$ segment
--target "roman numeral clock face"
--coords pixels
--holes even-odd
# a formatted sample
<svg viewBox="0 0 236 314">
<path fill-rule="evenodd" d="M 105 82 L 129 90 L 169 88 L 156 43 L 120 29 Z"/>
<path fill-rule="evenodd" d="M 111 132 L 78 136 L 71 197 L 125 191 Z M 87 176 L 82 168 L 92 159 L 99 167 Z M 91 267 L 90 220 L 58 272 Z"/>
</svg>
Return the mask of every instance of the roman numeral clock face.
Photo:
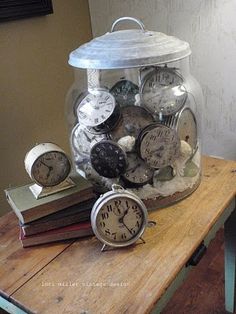
<svg viewBox="0 0 236 314">
<path fill-rule="evenodd" d="M 96 127 L 104 123 L 113 113 L 116 105 L 114 97 L 108 92 L 101 90 L 97 90 L 92 93 L 87 94 L 80 103 L 77 109 L 77 115 L 80 123 L 88 127 Z"/>
</svg>

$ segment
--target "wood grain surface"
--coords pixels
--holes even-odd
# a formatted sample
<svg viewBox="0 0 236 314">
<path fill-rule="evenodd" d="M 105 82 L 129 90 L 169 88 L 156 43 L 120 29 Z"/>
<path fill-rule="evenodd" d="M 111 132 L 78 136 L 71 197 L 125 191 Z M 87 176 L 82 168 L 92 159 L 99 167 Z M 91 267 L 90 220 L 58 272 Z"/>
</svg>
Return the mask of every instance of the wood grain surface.
<svg viewBox="0 0 236 314">
<path fill-rule="evenodd" d="M 170 284 L 215 223 L 223 213 L 225 208 L 235 196 L 236 188 L 236 162 L 204 157 L 203 162 L 203 171 L 202 182 L 197 190 L 190 196 L 184 200 L 170 207 L 153 211 L 149 215 L 149 219 L 157 222 L 157 226 L 147 229 L 144 234 L 145 244 L 137 244 L 127 248 L 112 250 L 100 253 L 101 244 L 94 238 L 79 240 L 75 242 L 39 271 L 19 289 L 11 294 L 11 297 L 35 312 L 42 313 L 148 313 L 164 293 Z M 18 263 L 22 265 L 27 258 L 27 254 L 23 249 L 18 251 L 19 257 Z M 36 249 L 32 249 L 31 254 L 41 258 Z M 12 283 L 15 275 L 10 273 L 9 278 Z M 26 267 L 29 271 L 33 266 L 28 263 Z M 46 248 L 41 248 L 43 253 Z M 51 250 L 56 249 L 52 245 Z"/>
<path fill-rule="evenodd" d="M 39 247 L 23 249 L 19 239 L 19 230 L 18 221 L 14 213 L 11 212 L 0 218 L 0 289 L 0 293 L 8 296 L 19 288 L 59 254 L 70 245 L 72 241 L 65 243 L 50 245 L 46 245 Z"/>
</svg>

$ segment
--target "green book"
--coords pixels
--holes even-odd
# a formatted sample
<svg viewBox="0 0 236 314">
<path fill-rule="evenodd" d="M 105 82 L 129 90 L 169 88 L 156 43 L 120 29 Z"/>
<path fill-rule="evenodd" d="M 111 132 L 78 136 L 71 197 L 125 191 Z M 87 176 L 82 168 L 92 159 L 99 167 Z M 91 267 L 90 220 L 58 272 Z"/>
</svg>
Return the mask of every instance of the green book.
<svg viewBox="0 0 236 314">
<path fill-rule="evenodd" d="M 69 207 L 73 205 L 78 204 L 85 201 L 96 197 L 91 183 L 87 180 L 80 176 L 72 178 L 76 185 L 70 188 L 45 197 L 38 199 L 36 199 L 29 188 L 32 184 L 6 189 L 5 192 L 7 200 L 15 213 L 19 219 L 21 223 L 27 223 Z"/>
</svg>

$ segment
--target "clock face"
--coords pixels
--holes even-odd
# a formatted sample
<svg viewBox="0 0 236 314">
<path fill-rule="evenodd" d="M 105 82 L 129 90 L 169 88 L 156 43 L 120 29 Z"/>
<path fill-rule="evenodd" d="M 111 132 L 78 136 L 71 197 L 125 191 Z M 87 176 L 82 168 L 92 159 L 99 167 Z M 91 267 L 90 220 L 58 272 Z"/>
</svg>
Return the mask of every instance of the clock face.
<svg viewBox="0 0 236 314">
<path fill-rule="evenodd" d="M 184 108 L 178 117 L 177 128 L 177 132 L 180 138 L 180 139 L 185 141 L 190 145 L 193 150 L 196 148 L 197 144 L 197 124 L 196 119 L 193 113 L 190 108 Z"/>
<path fill-rule="evenodd" d="M 117 141 L 121 138 L 128 135 L 132 136 L 136 138 L 138 137 L 138 135 L 142 129 L 153 122 L 153 118 L 151 114 L 144 109 L 144 108 L 136 106 L 128 106 L 121 108 L 121 118 L 117 126 L 117 127 L 112 130 L 111 135 L 112 138 Z"/>
<path fill-rule="evenodd" d="M 187 92 L 183 84 L 183 79 L 174 69 L 165 67 L 158 67 L 146 75 L 143 82 L 141 89 L 141 98 L 144 105 L 147 110 L 154 114 L 159 114 L 168 115 L 173 114 L 178 111 L 182 108 L 186 100 L 187 96 Z"/>
<path fill-rule="evenodd" d="M 154 170 L 149 167 L 143 160 L 139 158 L 137 154 L 133 153 L 129 153 L 128 155 L 127 153 L 127 161 L 128 165 L 126 171 L 122 176 L 125 182 L 131 186 L 141 186 L 145 184 L 146 184 L 152 180 L 154 172 Z"/>
<path fill-rule="evenodd" d="M 172 164 L 173 161 L 178 157 L 180 148 L 180 141 L 177 135 L 176 131 L 164 125 L 158 124 L 153 125 L 151 129 L 144 130 L 140 138 L 140 145 L 139 149 L 141 158 L 152 168 L 162 168 Z"/>
<path fill-rule="evenodd" d="M 91 147 L 96 143 L 100 142 L 101 140 L 108 139 L 108 136 L 105 134 L 94 134 L 88 131 L 86 127 L 82 125 L 78 124 L 74 127 L 74 128 L 71 133 L 71 143 L 73 150 L 77 153 L 81 155 L 89 155 L 90 153 Z"/>
<path fill-rule="evenodd" d="M 64 153 L 55 151 L 51 151 L 43 154 L 38 158 L 36 160 L 32 167 L 31 174 L 32 172 L 32 176 L 37 183 L 44 187 L 51 187 L 57 185 L 66 179 L 70 172 L 71 168 L 70 162 L 67 157 Z"/>
<path fill-rule="evenodd" d="M 132 82 L 128 80 L 120 80 L 112 87 L 110 91 L 115 98 L 117 102 L 120 106 L 130 105 L 134 105 L 135 101 L 135 95 L 139 93 L 139 89 L 137 85 Z"/>
<path fill-rule="evenodd" d="M 133 241 L 136 241 L 143 231 L 144 227 L 145 219 L 143 210 L 137 202 L 130 198 L 126 197 L 118 197 L 109 200 L 103 204 L 98 213 L 96 217 L 96 230 L 95 234 L 97 234 L 100 240 L 107 242 L 112 245 L 120 244 L 122 246 L 128 244 Z"/>
<path fill-rule="evenodd" d="M 114 178 L 125 172 L 127 165 L 126 158 L 126 154 L 120 146 L 114 142 L 108 140 L 102 141 L 94 145 L 91 150 L 90 157 L 91 163 L 94 169 L 101 175 L 108 178 Z"/>
<path fill-rule="evenodd" d="M 115 109 L 116 105 L 115 99 L 109 92 L 102 90 L 96 90 L 91 93 L 87 94 L 80 103 L 77 109 L 77 114 L 80 124 L 90 127 L 96 127 L 104 123 L 113 113 Z"/>
</svg>

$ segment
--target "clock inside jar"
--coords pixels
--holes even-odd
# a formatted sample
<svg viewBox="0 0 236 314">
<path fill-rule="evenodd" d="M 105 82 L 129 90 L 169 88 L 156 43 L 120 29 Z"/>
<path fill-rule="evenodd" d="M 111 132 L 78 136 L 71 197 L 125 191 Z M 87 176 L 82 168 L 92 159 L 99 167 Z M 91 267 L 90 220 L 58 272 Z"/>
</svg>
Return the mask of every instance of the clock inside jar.
<svg viewBox="0 0 236 314">
<path fill-rule="evenodd" d="M 135 104 L 135 97 L 139 92 L 139 88 L 137 85 L 130 81 L 125 79 L 123 79 L 119 81 L 110 89 L 111 94 L 112 94 L 115 98 L 117 102 L 120 106 L 133 105 Z"/>
<path fill-rule="evenodd" d="M 99 134 L 107 133 L 113 129 L 119 121 L 120 117 L 120 108 L 115 99 L 113 95 L 104 89 L 95 89 L 89 91 L 86 95 L 80 102 L 77 108 L 77 115 L 79 123 L 84 126 L 88 129 L 90 133 Z"/>
<path fill-rule="evenodd" d="M 137 106 L 127 106 L 121 108 L 121 117 L 116 127 L 112 130 L 110 134 L 111 138 L 117 141 L 121 138 L 127 136 L 132 136 L 136 139 L 142 129 L 154 122 L 153 116 L 144 108 Z"/>
<path fill-rule="evenodd" d="M 187 98 L 187 91 L 184 85 L 184 81 L 182 77 L 178 72 L 176 68 L 172 68 L 165 66 L 163 67 L 156 67 L 151 70 L 143 79 L 141 85 L 141 102 L 144 107 L 155 116 L 159 117 L 171 115 L 175 113 L 181 109 L 184 105 Z"/>
<path fill-rule="evenodd" d="M 170 165 L 178 158 L 180 151 L 180 141 L 178 136 L 176 130 L 162 124 L 158 123 L 153 123 L 155 124 L 150 125 L 143 130 L 140 134 L 138 140 L 138 148 L 140 157 L 152 168 L 159 169 Z"/>
</svg>

